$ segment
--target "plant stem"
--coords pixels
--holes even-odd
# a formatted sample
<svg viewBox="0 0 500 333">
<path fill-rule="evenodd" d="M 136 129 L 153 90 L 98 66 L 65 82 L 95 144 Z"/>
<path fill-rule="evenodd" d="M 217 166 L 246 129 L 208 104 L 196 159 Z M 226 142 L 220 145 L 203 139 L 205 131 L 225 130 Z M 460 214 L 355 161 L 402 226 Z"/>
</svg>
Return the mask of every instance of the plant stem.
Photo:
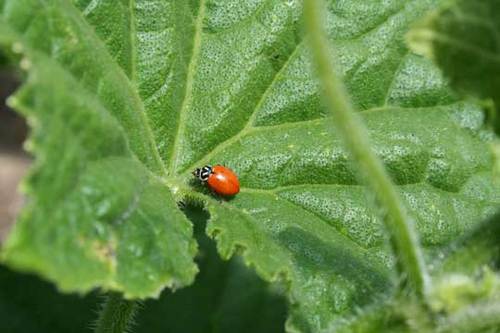
<svg viewBox="0 0 500 333">
<path fill-rule="evenodd" d="M 306 0 L 304 11 L 306 27 L 308 32 L 314 60 L 319 78 L 322 83 L 324 92 L 324 98 L 331 115 L 328 119 L 332 133 L 336 130 L 337 134 L 342 138 L 347 149 L 357 163 L 362 179 L 375 195 L 379 203 L 385 210 L 387 215 L 384 219 L 387 231 L 389 232 L 394 253 L 398 260 L 398 269 L 413 292 L 421 299 L 425 299 L 427 295 L 428 283 L 428 276 L 412 221 L 397 191 L 378 156 L 372 150 L 366 128 L 354 110 L 346 90 L 334 67 L 330 57 L 329 42 L 324 31 L 321 11 L 322 7 L 318 0 Z"/>
<path fill-rule="evenodd" d="M 100 311 L 95 328 L 95 333 L 119 333 L 128 332 L 138 307 L 137 302 L 123 299 L 121 295 L 117 293 L 110 293 L 107 297 Z"/>
</svg>

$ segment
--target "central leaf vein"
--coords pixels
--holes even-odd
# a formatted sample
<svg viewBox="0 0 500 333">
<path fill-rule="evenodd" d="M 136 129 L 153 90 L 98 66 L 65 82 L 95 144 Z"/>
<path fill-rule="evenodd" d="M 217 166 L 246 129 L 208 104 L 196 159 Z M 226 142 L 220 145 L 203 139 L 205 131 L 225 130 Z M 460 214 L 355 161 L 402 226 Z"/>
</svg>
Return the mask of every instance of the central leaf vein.
<svg viewBox="0 0 500 333">
<path fill-rule="evenodd" d="M 150 122 L 146 114 L 143 101 L 140 97 L 136 88 L 132 83 L 130 79 L 126 74 L 123 68 L 118 65 L 115 61 L 109 61 L 110 68 L 116 71 L 119 76 L 123 76 L 127 87 L 129 88 L 130 94 L 137 103 L 137 108 L 133 108 L 138 114 L 144 125 L 148 140 L 152 146 L 152 150 L 154 154 L 154 160 L 161 166 L 162 170 L 166 173 L 163 166 L 155 139 L 154 138 Z M 60 10 L 71 15 L 73 19 L 76 22 L 80 23 L 92 40 L 95 43 L 99 46 L 99 50 L 104 52 L 109 59 L 113 59 L 113 58 L 109 51 L 105 46 L 105 42 L 98 37 L 91 24 L 81 15 L 77 14 L 75 5 L 63 1 L 63 4 L 67 10 L 60 8 Z M 62 63 L 56 60 L 57 64 L 78 81 L 80 80 Z M 114 113 L 105 108 L 111 116 Z M 106 61 L 107 59 L 103 57 L 102 61 Z M 96 94 L 99 100 L 101 97 Z M 131 48 L 131 53 L 135 52 Z M 97 2 L 95 6 L 100 5 Z M 104 107 L 104 104 L 101 100 L 101 103 Z M 22 39 L 20 35 L 18 39 Z M 135 42 L 133 47 L 136 47 Z"/>
<path fill-rule="evenodd" d="M 196 19 L 193 49 L 191 59 L 188 66 L 185 93 L 180 110 L 179 116 L 172 154 L 169 162 L 168 171 L 170 175 L 174 174 L 176 170 L 180 154 L 182 141 L 181 141 L 184 134 L 187 113 L 193 96 L 193 87 L 195 76 L 195 72 L 201 48 L 201 44 L 203 24 L 205 13 L 205 0 L 200 0 L 199 11 Z"/>
</svg>

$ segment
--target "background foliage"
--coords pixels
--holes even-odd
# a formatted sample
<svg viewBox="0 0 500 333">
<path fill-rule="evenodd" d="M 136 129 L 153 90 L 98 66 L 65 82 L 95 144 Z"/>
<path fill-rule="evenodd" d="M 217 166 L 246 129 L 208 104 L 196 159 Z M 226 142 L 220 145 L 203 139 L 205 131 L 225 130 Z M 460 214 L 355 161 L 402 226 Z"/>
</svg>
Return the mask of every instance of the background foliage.
<svg viewBox="0 0 500 333">
<path fill-rule="evenodd" d="M 302 27 L 302 2 L 270 0 L 226 1 L 78 1 L 0 0 L 0 43 L 17 54 L 27 76 L 25 84 L 8 102 L 27 117 L 33 130 L 27 147 L 36 157 L 35 166 L 23 187 L 30 200 L 4 247 L 2 257 L 9 266 L 38 273 L 51 280 L 63 291 L 86 292 L 97 287 L 121 292 L 128 298 L 157 296 L 165 286 L 175 289 L 192 284 L 197 271 L 204 287 L 191 287 L 183 293 L 203 293 L 208 304 L 216 303 L 221 314 L 208 313 L 198 302 L 200 319 L 189 324 L 212 323 L 215 332 L 239 325 L 275 330 L 284 313 L 282 300 L 267 291 L 266 285 L 242 268 L 242 263 L 253 268 L 261 278 L 285 289 L 290 315 L 286 326 L 290 331 L 313 332 L 330 329 L 368 331 L 384 327 L 398 331 L 433 327 L 421 306 L 399 292 L 394 255 L 389 248 L 382 219 L 384 212 L 372 203 L 371 194 L 358 182 L 353 164 L 338 135 L 331 137 L 328 118 Z M 447 82 L 461 81 L 408 49 L 404 40 L 413 26 L 426 15 L 434 17 L 446 11 L 439 1 L 424 0 L 360 1 L 329 1 L 325 15 L 328 38 L 336 48 L 335 61 L 353 103 L 368 130 L 371 142 L 413 215 L 434 284 L 430 307 L 442 315 L 442 331 L 468 317 L 470 308 L 483 315 L 498 302 L 498 243 L 478 225 L 498 209 L 500 190 L 494 176 L 493 134 L 484 113 L 484 103 L 455 92 Z M 240 176 L 243 192 L 231 199 L 218 198 L 191 180 L 191 168 L 208 163 L 231 166 Z M 204 255 L 203 245 L 197 250 L 190 221 L 177 205 L 203 206 L 208 215 L 207 234 L 215 240 L 219 256 L 227 260 L 237 253 L 242 258 L 209 270 L 197 255 Z M 234 323 L 230 312 L 239 309 L 230 298 L 249 292 Z M 166 309 L 192 298 L 181 292 L 171 296 Z M 497 98 L 490 92 L 472 84 L 485 97 Z M 193 311 L 193 305 L 184 303 L 183 309 Z M 478 327 L 463 325 L 464 332 Z M 440 47 L 427 42 L 427 49 Z M 206 261 L 217 256 L 211 251 Z"/>
<path fill-rule="evenodd" d="M 500 79 L 498 73 L 500 73 L 500 2 L 496 0 L 488 0 L 477 2 L 455 0 L 448 1 L 437 11 L 431 14 L 415 28 L 410 35 L 410 42 L 415 51 L 423 54 L 436 61 L 457 90 L 465 94 L 471 94 L 486 99 L 490 99 L 495 103 L 491 107 L 496 110 L 495 125 L 497 133 L 500 129 L 500 121 L 498 115 L 498 105 L 500 105 Z"/>
</svg>

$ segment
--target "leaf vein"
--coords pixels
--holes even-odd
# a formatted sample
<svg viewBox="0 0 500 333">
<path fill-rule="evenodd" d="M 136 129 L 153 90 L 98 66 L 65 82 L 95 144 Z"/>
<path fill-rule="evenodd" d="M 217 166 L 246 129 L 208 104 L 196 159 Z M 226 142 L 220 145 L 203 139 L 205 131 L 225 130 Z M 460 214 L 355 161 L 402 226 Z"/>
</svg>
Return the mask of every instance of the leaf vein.
<svg viewBox="0 0 500 333">
<path fill-rule="evenodd" d="M 384 102 L 383 107 L 387 107 L 388 105 L 389 99 L 394 88 L 394 85 L 398 78 L 402 68 L 404 66 L 405 62 L 405 61 L 410 54 L 410 50 L 407 50 L 404 55 L 403 54 L 401 58 L 398 65 L 395 69 L 394 74 L 389 85 L 384 98 Z"/>
<path fill-rule="evenodd" d="M 102 0 L 91 0 L 84 10 L 83 11 L 83 16 L 87 16 L 91 14 L 99 5 Z"/>
<path fill-rule="evenodd" d="M 155 140 L 149 118 L 147 117 L 144 104 L 137 91 L 122 67 L 118 65 L 115 61 L 109 61 L 110 68 L 115 69 L 117 74 L 123 76 L 129 91 L 134 100 L 136 100 L 138 108 L 133 108 L 138 114 L 140 119 L 143 121 L 147 139 L 151 145 L 154 153 L 154 158 L 166 175 L 166 171 L 159 153 L 158 147 Z M 75 15 L 76 8 L 74 4 L 69 4 L 63 1 L 63 5 L 70 6 L 66 12 L 73 16 L 74 19 L 82 24 L 88 34 L 96 44 L 100 44 L 100 52 L 101 50 L 112 59 L 113 58 L 105 44 L 97 35 L 91 24 L 80 15 Z M 68 69 L 58 61 L 56 61 L 62 68 L 78 81 L 77 77 Z M 95 94 L 100 101 L 101 97 Z M 109 113 L 110 115 L 114 114 L 107 109 Z"/>
<path fill-rule="evenodd" d="M 346 239 L 354 244 L 355 244 L 364 251 L 371 249 L 370 247 L 364 247 L 362 243 L 353 238 L 349 235 L 344 232 L 341 231 L 339 227 L 333 223 L 331 223 L 322 216 L 316 212 L 300 205 L 292 201 L 285 197 L 281 196 L 278 195 L 279 198 L 289 203 L 297 208 L 309 213 L 315 216 L 326 224 L 328 227 L 332 227 L 338 234 L 342 236 Z"/>
<path fill-rule="evenodd" d="M 184 97 L 181 105 L 178 120 L 177 129 L 173 145 L 173 149 L 169 163 L 168 170 L 169 174 L 174 174 L 177 167 L 181 146 L 180 148 L 182 137 L 184 134 L 187 113 L 192 97 L 195 74 L 195 70 L 201 49 L 201 43 L 203 23 L 206 8 L 205 7 L 205 0 L 200 0 L 198 15 L 196 19 L 193 49 L 187 72 L 186 85 Z"/>
<path fill-rule="evenodd" d="M 231 145 L 242 137 L 250 132 L 254 128 L 253 123 L 255 119 L 256 115 L 260 109 L 262 105 L 270 93 L 271 89 L 281 76 L 284 71 L 288 66 L 292 60 L 298 53 L 303 42 L 299 42 L 295 47 L 288 58 L 277 72 L 261 96 L 258 102 L 250 115 L 250 116 L 243 128 L 236 134 L 215 146 L 210 152 L 206 154 L 188 167 L 183 169 L 183 171 L 192 169 L 198 165 L 200 165 L 207 161 L 218 152 Z"/>
</svg>

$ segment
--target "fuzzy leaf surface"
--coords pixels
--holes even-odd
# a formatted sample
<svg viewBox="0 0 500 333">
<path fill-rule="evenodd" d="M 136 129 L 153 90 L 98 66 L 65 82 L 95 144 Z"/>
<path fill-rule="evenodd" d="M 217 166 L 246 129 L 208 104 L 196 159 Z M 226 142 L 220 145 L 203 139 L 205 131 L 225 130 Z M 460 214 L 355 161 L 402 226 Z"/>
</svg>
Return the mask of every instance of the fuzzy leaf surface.
<svg viewBox="0 0 500 333">
<path fill-rule="evenodd" d="M 291 306 L 290 330 L 317 332 L 362 306 L 390 293 L 394 275 L 393 262 L 377 209 L 372 206 L 370 195 L 357 183 L 354 168 L 339 139 L 327 135 L 324 110 L 301 27 L 301 1 L 261 0 L 229 1 L 195 0 L 189 1 L 3 0 L 0 24 L 0 41 L 25 54 L 21 65 L 30 72 L 27 82 L 12 103 L 30 118 L 34 127 L 31 143 L 38 162 L 27 184 L 31 199 L 3 252 L 12 266 L 38 271 L 68 290 L 87 290 L 95 286 L 119 290 L 132 297 L 156 296 L 160 287 L 190 284 L 196 269 L 192 262 L 194 246 L 189 223 L 175 204 L 176 199 L 202 202 L 210 214 L 207 232 L 216 240 L 219 253 L 226 259 L 237 253 L 267 281 L 286 280 Z M 367 126 L 376 152 L 380 155 L 414 215 L 423 244 L 430 251 L 446 245 L 492 213 L 499 202 L 499 191 L 491 179 L 492 157 L 488 147 L 491 134 L 483 128 L 484 114 L 478 105 L 457 98 L 433 63 L 408 51 L 403 40 L 411 24 L 436 6 L 435 1 L 355 1 L 329 1 L 327 19 L 330 38 L 334 40 L 344 81 Z M 220 198 L 192 180 L 191 169 L 206 164 L 224 164 L 238 173 L 243 190 L 234 198 Z"/>
</svg>

